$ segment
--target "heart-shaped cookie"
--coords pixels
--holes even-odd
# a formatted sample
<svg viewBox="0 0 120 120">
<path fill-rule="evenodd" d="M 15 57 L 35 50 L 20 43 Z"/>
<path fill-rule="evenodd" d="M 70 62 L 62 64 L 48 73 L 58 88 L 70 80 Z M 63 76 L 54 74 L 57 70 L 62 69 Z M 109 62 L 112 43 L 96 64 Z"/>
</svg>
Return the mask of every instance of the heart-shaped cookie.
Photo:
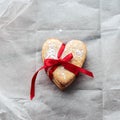
<svg viewBox="0 0 120 120">
<path fill-rule="evenodd" d="M 73 55 L 73 57 L 71 61 L 69 62 L 79 67 L 83 67 L 82 66 L 85 60 L 87 51 L 86 46 L 82 41 L 78 40 L 72 40 L 70 41 L 66 44 L 65 49 L 61 57 L 62 58 L 69 54 L 70 53 L 74 54 Z M 63 90 L 72 83 L 75 78 L 75 74 L 69 71 L 62 66 L 61 65 L 56 68 L 56 69 L 53 73 L 53 82 L 62 90 Z M 62 44 L 62 42 L 60 40 L 56 39 L 49 39 L 43 44 L 42 51 L 42 59 L 43 61 L 48 58 L 57 59 L 57 55 L 60 48 Z"/>
</svg>

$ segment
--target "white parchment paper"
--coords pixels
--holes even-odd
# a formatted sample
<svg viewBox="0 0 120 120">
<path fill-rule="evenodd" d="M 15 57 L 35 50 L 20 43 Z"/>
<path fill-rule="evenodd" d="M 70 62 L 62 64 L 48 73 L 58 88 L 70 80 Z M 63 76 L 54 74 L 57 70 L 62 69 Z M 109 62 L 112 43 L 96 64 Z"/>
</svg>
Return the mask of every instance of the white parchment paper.
<svg viewBox="0 0 120 120">
<path fill-rule="evenodd" d="M 120 51 L 120 0 L 0 0 L 0 120 L 120 120 Z M 86 43 L 88 52 L 86 62 L 85 60 L 84 68 L 91 70 L 94 74 L 96 78 L 92 79 L 84 75 L 80 75 L 70 87 L 63 92 L 58 89 L 49 79 L 43 70 L 38 74 L 36 84 L 36 95 L 32 102 L 29 98 L 29 93 L 31 80 L 32 76 L 37 69 L 43 64 L 41 58 L 41 51 L 44 41 L 49 38 L 57 38 L 64 42 L 67 42 L 73 39 L 78 39 L 83 41 Z"/>
</svg>

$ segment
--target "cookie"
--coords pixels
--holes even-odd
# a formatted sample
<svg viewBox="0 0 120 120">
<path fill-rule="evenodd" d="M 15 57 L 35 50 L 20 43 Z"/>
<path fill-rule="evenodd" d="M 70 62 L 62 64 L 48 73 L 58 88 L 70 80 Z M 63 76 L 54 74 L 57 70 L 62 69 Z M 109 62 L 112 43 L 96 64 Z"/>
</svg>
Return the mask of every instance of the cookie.
<svg viewBox="0 0 120 120">
<path fill-rule="evenodd" d="M 78 40 L 72 40 L 70 41 L 66 44 L 66 45 L 63 53 L 61 57 L 62 58 L 69 54 L 70 53 L 74 54 L 73 55 L 73 57 L 72 60 L 69 62 L 79 67 L 82 67 L 86 57 L 87 51 L 86 46 L 82 41 Z M 75 75 L 75 74 L 69 71 L 62 66 L 61 65 L 56 68 L 56 69 L 53 73 L 53 81 L 56 85 L 57 86 L 62 90 L 63 90 L 71 84 L 74 80 L 76 76 Z M 42 57 L 43 63 L 45 59 L 50 58 L 54 59 L 58 59 L 57 56 L 59 50 L 62 44 L 62 42 L 60 40 L 56 39 L 49 39 L 43 44 L 42 51 Z"/>
</svg>

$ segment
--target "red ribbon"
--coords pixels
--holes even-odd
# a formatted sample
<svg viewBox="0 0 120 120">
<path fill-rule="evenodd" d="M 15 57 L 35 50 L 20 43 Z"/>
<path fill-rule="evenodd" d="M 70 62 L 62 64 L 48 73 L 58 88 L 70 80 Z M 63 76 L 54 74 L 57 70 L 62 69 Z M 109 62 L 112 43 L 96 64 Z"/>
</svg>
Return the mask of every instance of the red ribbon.
<svg viewBox="0 0 120 120">
<path fill-rule="evenodd" d="M 49 77 L 52 81 L 53 75 L 53 73 L 58 66 L 60 65 L 65 66 L 63 67 L 76 75 L 78 75 L 79 71 L 80 72 L 87 75 L 91 77 L 94 77 L 92 72 L 89 71 L 85 69 L 79 67 L 73 64 L 69 63 L 69 62 L 73 57 L 72 53 L 71 53 L 67 55 L 63 58 L 62 59 L 60 58 L 65 48 L 65 44 L 62 44 L 58 52 L 57 58 L 59 59 L 51 59 L 49 58 L 44 60 L 44 66 L 43 66 L 37 70 L 33 76 L 31 83 L 30 97 L 31 101 L 35 95 L 35 82 L 37 75 L 40 70 L 45 69 L 47 73 L 47 70 L 49 73 Z M 49 67 L 50 68 L 49 71 L 48 70 Z"/>
</svg>

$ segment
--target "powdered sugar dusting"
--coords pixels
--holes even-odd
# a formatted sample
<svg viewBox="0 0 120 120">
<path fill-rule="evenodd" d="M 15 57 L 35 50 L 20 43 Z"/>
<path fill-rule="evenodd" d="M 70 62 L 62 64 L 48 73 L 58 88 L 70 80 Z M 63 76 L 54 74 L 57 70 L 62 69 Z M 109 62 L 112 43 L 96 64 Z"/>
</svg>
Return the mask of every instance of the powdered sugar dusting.
<svg viewBox="0 0 120 120">
<path fill-rule="evenodd" d="M 55 49 L 55 44 L 54 44 L 49 41 L 48 44 L 49 42 L 48 46 L 48 50 L 47 51 L 45 59 L 46 58 L 53 58 L 53 59 L 57 58 L 57 53 Z"/>
<path fill-rule="evenodd" d="M 64 81 L 66 78 L 65 73 L 64 72 L 60 73 L 62 74 Z"/>
<path fill-rule="evenodd" d="M 46 55 L 46 58 L 54 58 L 55 59 L 56 58 L 56 54 L 54 49 L 49 49 Z"/>
<path fill-rule="evenodd" d="M 81 50 L 77 49 L 75 52 L 75 56 L 82 57 L 84 52 L 85 51 Z"/>
<path fill-rule="evenodd" d="M 66 76 L 63 70 L 64 70 L 64 67 L 62 65 L 61 70 L 61 76 L 62 74 L 64 81 L 66 78 Z"/>
</svg>

